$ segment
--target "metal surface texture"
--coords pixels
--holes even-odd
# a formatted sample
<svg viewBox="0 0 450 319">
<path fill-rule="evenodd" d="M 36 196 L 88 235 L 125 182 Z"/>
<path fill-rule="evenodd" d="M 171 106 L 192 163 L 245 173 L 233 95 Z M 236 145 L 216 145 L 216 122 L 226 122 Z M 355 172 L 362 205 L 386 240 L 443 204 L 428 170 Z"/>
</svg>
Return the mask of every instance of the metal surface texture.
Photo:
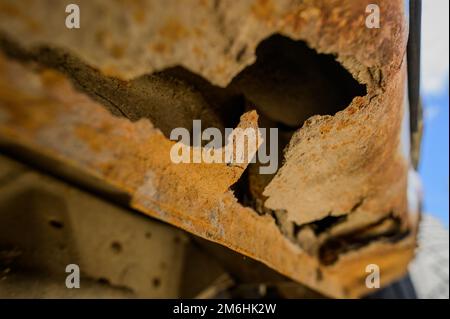
<svg viewBox="0 0 450 319">
<path fill-rule="evenodd" d="M 64 9 L 48 11 L 51 1 L 30 1 L 26 8 L 22 3 L 2 0 L 0 7 L 0 144 L 3 150 L 37 164 L 68 179 L 117 198 L 134 209 L 262 262 L 281 273 L 325 295 L 333 297 L 359 297 L 371 291 L 365 286 L 366 264 L 378 264 L 383 286 L 403 276 L 414 253 L 418 211 L 408 205 L 407 189 L 410 160 L 402 151 L 401 137 L 406 68 L 406 29 L 402 1 L 379 1 L 384 13 L 382 29 L 369 29 L 364 26 L 367 1 L 204 1 L 168 2 L 162 8 L 159 1 L 138 1 L 136 7 L 100 1 L 80 1 L 84 16 L 82 28 L 74 31 L 56 27 L 64 18 Z M 280 169 L 267 179 L 254 174 L 254 166 L 198 163 L 176 164 L 170 160 L 170 149 L 176 143 L 167 138 L 172 128 L 190 125 L 195 118 L 211 126 L 239 128 L 279 126 L 287 141 L 281 150 Z M 26 14 L 32 8 L 33 16 Z"/>
</svg>

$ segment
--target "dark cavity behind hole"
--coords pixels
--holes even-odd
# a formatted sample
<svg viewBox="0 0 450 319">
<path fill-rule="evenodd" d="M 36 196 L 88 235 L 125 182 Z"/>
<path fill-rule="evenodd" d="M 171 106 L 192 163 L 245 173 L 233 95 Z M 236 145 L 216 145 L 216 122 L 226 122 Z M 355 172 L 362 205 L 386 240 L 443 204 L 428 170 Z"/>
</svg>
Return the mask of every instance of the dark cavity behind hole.
<svg viewBox="0 0 450 319">
<path fill-rule="evenodd" d="M 116 241 L 115 241 L 111 243 L 111 248 L 114 253 L 120 253 L 122 250 L 122 244 L 120 242 Z"/>
<path fill-rule="evenodd" d="M 155 288 L 157 288 L 161 285 L 161 281 L 160 278 L 156 277 L 154 279 L 153 277 L 152 283 Z"/>
<path fill-rule="evenodd" d="M 62 229 L 64 225 L 63 224 L 63 223 L 57 220 L 52 219 L 52 220 L 49 221 L 49 225 L 53 227 L 54 228 L 58 229 Z"/>
<path fill-rule="evenodd" d="M 363 96 L 367 94 L 366 86 L 358 83 L 346 69 L 337 61 L 333 55 L 317 53 L 314 49 L 309 48 L 304 41 L 296 41 L 278 34 L 270 37 L 260 43 L 256 50 L 257 59 L 255 63 L 247 67 L 237 75 L 227 89 L 244 96 L 248 104 L 255 107 L 259 115 L 259 126 L 267 128 L 274 127 L 279 129 L 278 139 L 279 151 L 279 168 L 283 162 L 283 149 L 289 142 L 294 132 L 301 127 L 306 120 L 314 115 L 334 115 L 347 107 L 356 96 Z M 252 168 L 252 163 L 247 170 L 249 174 L 243 176 L 233 187 L 238 201 L 245 206 L 251 206 L 255 209 L 259 208 L 252 204 L 265 201 L 261 193 L 271 179 L 257 174 L 257 170 Z M 326 219 L 323 225 L 317 224 L 318 232 L 327 227 L 327 222 L 334 223 L 334 218 Z M 256 198 L 249 198 L 251 193 Z"/>
<path fill-rule="evenodd" d="M 259 44 L 256 50 L 257 59 L 255 63 L 246 68 L 235 77 L 230 86 L 238 91 L 242 92 L 246 98 L 254 103 L 258 111 L 264 116 L 287 127 L 294 128 L 301 127 L 304 121 L 314 115 L 333 115 L 347 107 L 355 96 L 363 96 L 367 94 L 365 85 L 359 84 L 345 68 L 337 61 L 333 55 L 325 54 L 319 54 L 314 50 L 308 47 L 304 41 L 295 41 L 289 38 L 277 34 L 270 37 Z"/>
</svg>

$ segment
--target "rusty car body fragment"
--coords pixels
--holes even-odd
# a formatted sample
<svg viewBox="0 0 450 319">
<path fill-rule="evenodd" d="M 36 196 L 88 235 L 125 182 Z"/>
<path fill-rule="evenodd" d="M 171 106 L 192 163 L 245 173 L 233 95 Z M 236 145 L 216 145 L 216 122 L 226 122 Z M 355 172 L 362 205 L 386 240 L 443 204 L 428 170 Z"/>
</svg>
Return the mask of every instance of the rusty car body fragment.
<svg viewBox="0 0 450 319">
<path fill-rule="evenodd" d="M 406 28 L 402 1 L 379 1 L 383 11 L 382 29 L 369 29 L 364 26 L 366 7 L 371 1 L 182 1 L 139 1 L 136 7 L 97 0 L 79 1 L 84 13 L 81 29 L 73 30 L 57 27 L 64 19 L 64 10 L 46 10 L 52 1 L 19 2 L 0 0 L 0 146 L 4 149 L 35 162 L 58 174 L 112 194 L 123 194 L 129 207 L 260 261 L 289 277 L 331 297 L 358 297 L 370 292 L 365 282 L 367 264 L 378 264 L 381 270 L 381 284 L 385 285 L 402 276 L 414 253 L 418 211 L 408 205 L 407 195 L 409 155 L 402 151 L 401 131 L 404 114 Z M 280 170 L 266 179 L 255 173 L 255 164 L 241 165 L 194 163 L 175 164 L 170 159 L 170 149 L 176 143 L 167 137 L 175 126 L 189 127 L 193 119 L 201 119 L 209 125 L 219 127 L 279 127 L 285 140 Z M 95 12 L 104 12 L 100 21 Z"/>
</svg>

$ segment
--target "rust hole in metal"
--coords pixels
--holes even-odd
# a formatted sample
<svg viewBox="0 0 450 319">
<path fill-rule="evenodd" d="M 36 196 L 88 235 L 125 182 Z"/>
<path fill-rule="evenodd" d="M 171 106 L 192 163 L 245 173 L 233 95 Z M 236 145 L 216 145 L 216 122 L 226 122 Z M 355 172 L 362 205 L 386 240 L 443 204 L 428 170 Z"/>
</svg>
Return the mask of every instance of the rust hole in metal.
<svg viewBox="0 0 450 319">
<path fill-rule="evenodd" d="M 49 225 L 54 228 L 57 229 L 62 229 L 64 226 L 64 224 L 60 221 L 53 219 L 49 221 Z"/>
</svg>

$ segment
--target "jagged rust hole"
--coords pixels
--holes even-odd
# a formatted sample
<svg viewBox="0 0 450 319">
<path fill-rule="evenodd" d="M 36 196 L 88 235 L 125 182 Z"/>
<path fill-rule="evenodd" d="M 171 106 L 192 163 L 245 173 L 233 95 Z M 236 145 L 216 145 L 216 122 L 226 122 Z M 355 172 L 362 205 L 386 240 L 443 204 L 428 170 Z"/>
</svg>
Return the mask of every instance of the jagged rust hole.
<svg viewBox="0 0 450 319">
<path fill-rule="evenodd" d="M 306 119 L 314 115 L 332 115 L 348 106 L 354 97 L 366 95 L 366 86 L 358 83 L 347 70 L 343 68 L 341 64 L 336 61 L 334 55 L 319 54 L 314 50 L 308 47 L 304 41 L 296 41 L 280 35 L 273 35 L 259 44 L 256 51 L 257 60 L 254 64 L 246 68 L 233 79 L 231 86 L 242 92 L 255 106 L 261 115 L 274 122 L 283 129 L 300 127 Z"/>
<path fill-rule="evenodd" d="M 337 61 L 333 55 L 317 53 L 314 49 L 309 48 L 304 41 L 296 41 L 282 35 L 276 34 L 261 42 L 256 49 L 257 58 L 255 63 L 246 68 L 235 77 L 229 87 L 234 92 L 239 92 L 247 99 L 247 104 L 252 106 L 257 110 L 260 117 L 259 123 L 260 127 L 277 127 L 279 131 L 278 141 L 279 149 L 279 168 L 282 164 L 283 150 L 296 130 L 300 128 L 307 119 L 314 115 L 333 115 L 347 107 L 356 96 L 363 96 L 367 94 L 366 86 L 358 83 L 346 69 Z M 238 199 L 243 205 L 255 207 L 255 198 L 249 198 L 251 193 L 255 197 L 255 190 L 249 181 L 249 177 L 244 175 L 233 188 Z M 258 185 L 256 193 L 261 193 L 265 186 L 270 182 L 271 178 L 263 177 L 259 178 L 253 174 L 253 179 Z M 252 175 L 252 164 L 245 173 Z M 265 201 L 261 194 L 256 194 L 260 201 Z"/>
</svg>

